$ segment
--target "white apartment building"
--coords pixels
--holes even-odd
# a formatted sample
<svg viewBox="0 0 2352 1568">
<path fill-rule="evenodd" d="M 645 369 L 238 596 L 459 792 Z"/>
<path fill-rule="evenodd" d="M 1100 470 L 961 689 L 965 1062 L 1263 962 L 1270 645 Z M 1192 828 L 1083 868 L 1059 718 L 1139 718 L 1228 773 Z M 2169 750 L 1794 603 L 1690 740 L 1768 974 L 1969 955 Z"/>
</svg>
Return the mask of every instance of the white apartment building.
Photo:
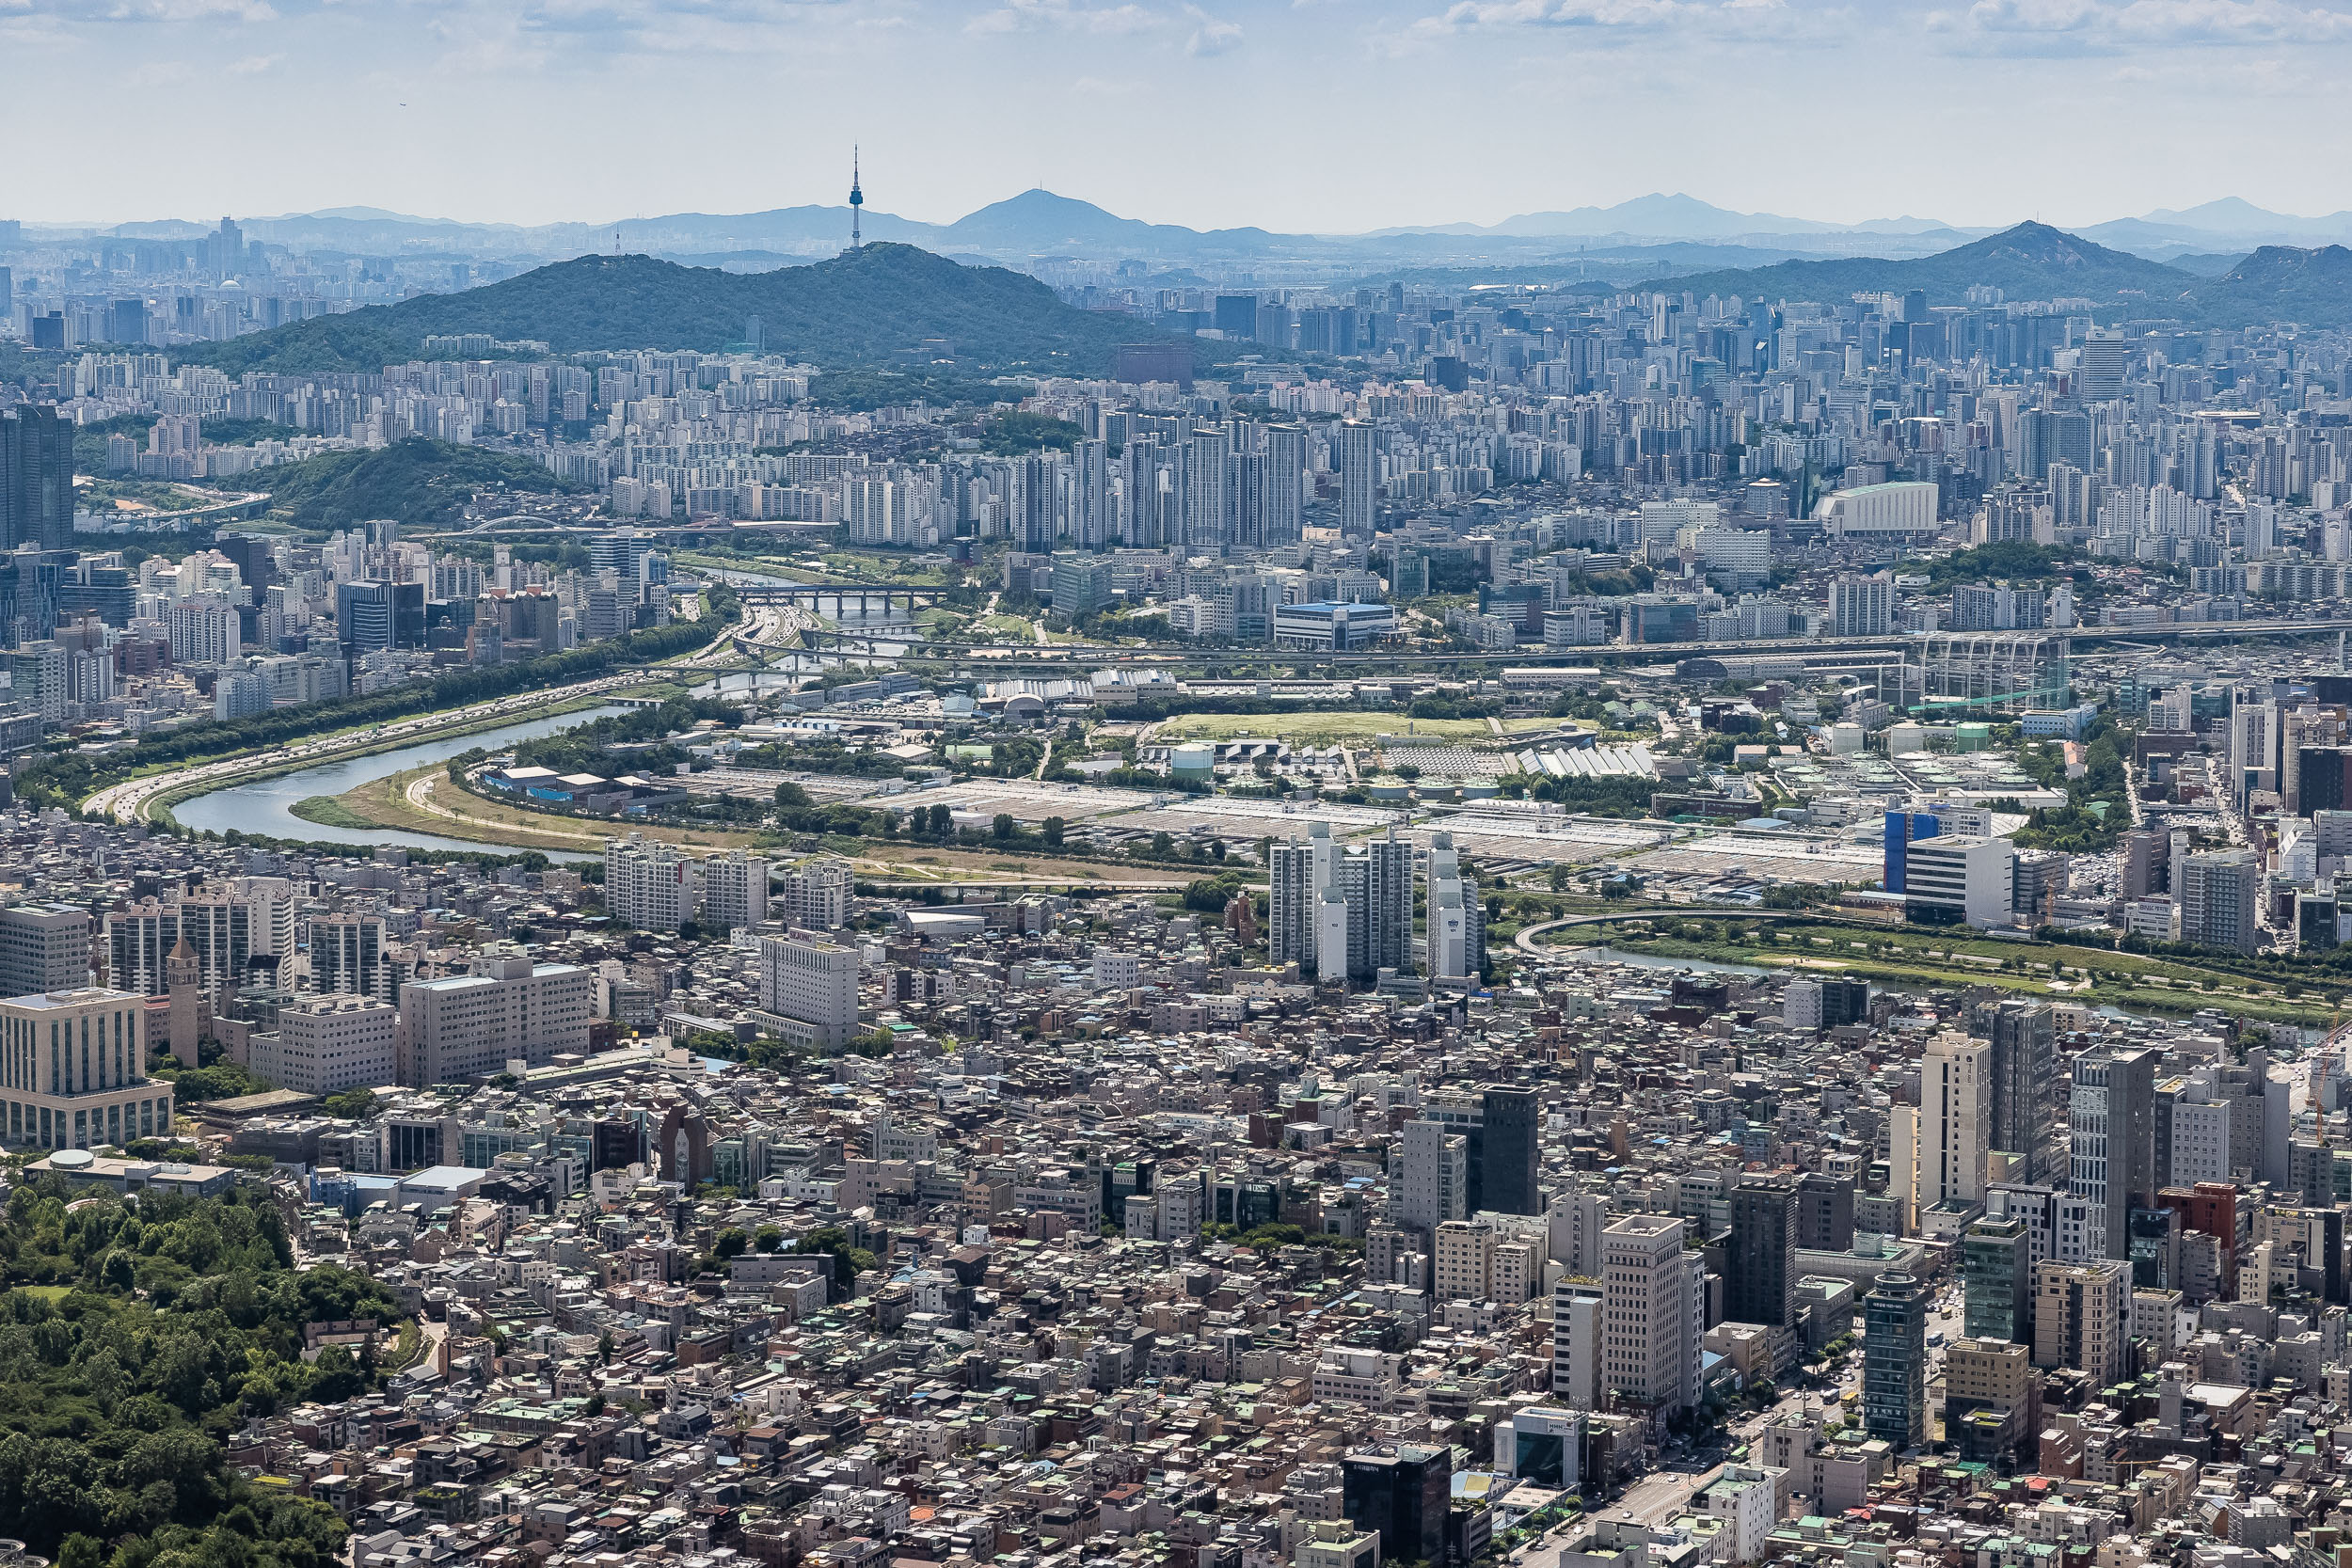
<svg viewBox="0 0 2352 1568">
<path fill-rule="evenodd" d="M 843 1050 L 857 1026 L 859 1006 L 859 964 L 855 950 L 828 942 L 764 935 L 759 938 L 760 971 L 759 1002 L 761 1009 L 778 1020 L 787 1040 L 820 1051 Z"/>
<path fill-rule="evenodd" d="M 1092 984 L 1096 990 L 1122 990 L 1136 988 L 1140 982 L 1140 957 L 1135 953 L 1098 947 L 1091 956 Z"/>
<path fill-rule="evenodd" d="M 847 924 L 852 887 L 851 868 L 847 861 L 827 856 L 787 869 L 770 900 L 770 910 L 790 926 L 815 930 L 834 930 Z"/>
<path fill-rule="evenodd" d="M 585 1053 L 595 1011 L 596 977 L 590 970 L 573 965 L 537 964 L 521 956 L 485 955 L 475 958 L 471 974 L 407 984 L 401 988 L 397 1054 L 397 1081 L 414 1086 L 475 1080 L 501 1072 L 509 1060 L 523 1060 L 532 1067 L 548 1066 L 558 1053 Z"/>
<path fill-rule="evenodd" d="M 707 857 L 701 863 L 702 899 L 697 923 L 708 927 L 747 928 L 769 919 L 771 864 L 765 858 L 751 856 L 739 848 L 726 854 Z"/>
<path fill-rule="evenodd" d="M 1490 1298 L 1496 1238 L 1493 1227 L 1478 1221 L 1454 1220 L 1438 1225 L 1435 1235 L 1435 1272 L 1436 1296 L 1440 1302 L 1454 1300 L 1483 1300 Z"/>
<path fill-rule="evenodd" d="M 702 904 L 702 858 L 684 853 L 667 842 L 646 840 L 642 832 L 631 832 L 627 838 L 606 842 L 604 898 L 606 909 L 614 920 L 642 929 L 674 932 L 695 917 Z"/>
<path fill-rule="evenodd" d="M 355 1087 L 374 1087 L 397 1082 L 396 1008 L 369 995 L 333 994 L 301 1000 L 278 1010 L 277 1033 L 251 1037 L 249 1069 L 282 1088 L 304 1094 L 326 1095 Z"/>
</svg>

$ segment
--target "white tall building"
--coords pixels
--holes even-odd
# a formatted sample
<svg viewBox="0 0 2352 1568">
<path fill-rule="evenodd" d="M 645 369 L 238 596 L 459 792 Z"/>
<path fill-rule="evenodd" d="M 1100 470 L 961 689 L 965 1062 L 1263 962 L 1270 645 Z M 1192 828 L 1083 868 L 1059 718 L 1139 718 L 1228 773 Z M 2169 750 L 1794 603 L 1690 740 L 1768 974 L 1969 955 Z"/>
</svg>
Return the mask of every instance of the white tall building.
<svg viewBox="0 0 2352 1568">
<path fill-rule="evenodd" d="M 1563 1278 L 1554 1289 L 1551 1386 L 1554 1395 L 1572 1409 L 1588 1410 L 1603 1407 L 1609 1392 L 1603 1376 L 1603 1356 L 1607 1307 L 1605 1287 L 1570 1276 Z"/>
<path fill-rule="evenodd" d="M 241 657 L 240 621 L 236 609 L 223 597 L 206 594 L 178 601 L 170 608 L 167 636 L 174 664 L 228 665 Z"/>
<path fill-rule="evenodd" d="M 2013 892 L 2012 846 L 2007 838 L 1947 834 L 1915 840 L 1904 847 L 1907 907 L 1979 928 L 2009 924 Z"/>
<path fill-rule="evenodd" d="M 820 1051 L 838 1051 L 846 1046 L 858 1022 L 859 968 L 856 951 L 832 942 L 765 935 L 759 938 L 760 971 L 759 1000 L 762 1010 L 777 1019 L 787 1040 Z"/>
<path fill-rule="evenodd" d="M 1991 1130 L 1991 1042 L 1947 1033 L 1930 1042 L 1922 1063 L 1917 1157 L 1918 1201 L 1923 1208 L 1951 1199 L 1978 1203 L 1983 1200 Z"/>
<path fill-rule="evenodd" d="M 752 856 L 739 848 L 726 854 L 709 856 L 701 863 L 702 902 L 697 923 L 707 927 L 745 928 L 767 921 L 770 904 L 770 863 L 763 857 Z"/>
<path fill-rule="evenodd" d="M 609 840 L 606 844 L 604 898 L 607 911 L 616 921 L 643 929 L 673 932 L 695 917 L 701 904 L 702 861 L 663 841 L 648 841 L 642 832 L 631 832 L 626 839 Z"/>
<path fill-rule="evenodd" d="M 1458 853 L 1448 832 L 1439 832 L 1433 837 L 1427 870 L 1423 949 L 1424 973 L 1431 980 L 1462 979 L 1476 977 L 1484 968 L 1484 922 L 1475 881 L 1462 876 Z"/>
<path fill-rule="evenodd" d="M 399 1082 L 414 1086 L 467 1081 L 498 1074 L 511 1059 L 545 1067 L 559 1053 L 586 1053 L 594 1014 L 596 977 L 590 970 L 574 965 L 540 964 L 517 955 L 477 955 L 468 974 L 410 983 L 400 988 L 397 1059 Z"/>
<path fill-rule="evenodd" d="M 381 915 L 345 914 L 315 917 L 309 924 L 310 989 L 318 994 L 368 996 L 389 1004 L 392 993 L 390 971 L 385 959 L 386 924 Z"/>
<path fill-rule="evenodd" d="M 1685 1257 L 1683 1221 L 1652 1213 L 1622 1218 L 1603 1231 L 1603 1289 L 1602 1378 L 1607 1393 L 1672 1414 L 1695 1403 L 1704 1308 L 1704 1264 L 1697 1255 Z"/>
<path fill-rule="evenodd" d="M 1827 635 L 1837 637 L 1886 636 L 1894 626 L 1894 586 L 1889 574 L 1864 575 L 1846 573 L 1834 578 L 1829 593 Z"/>
<path fill-rule="evenodd" d="M 791 926 L 813 930 L 834 930 L 847 924 L 852 887 L 851 868 L 848 861 L 827 855 L 787 869 L 770 901 L 770 908 Z"/>
<path fill-rule="evenodd" d="M 251 1036 L 249 1065 L 252 1071 L 281 1088 L 304 1094 L 326 1095 L 355 1087 L 373 1088 L 397 1082 L 396 1008 L 373 996 L 337 994 L 304 999 L 279 1008 L 276 1032 Z"/>
<path fill-rule="evenodd" d="M 1432 1235 L 1441 1224 L 1467 1216 L 1467 1136 L 1451 1131 L 1444 1122 L 1418 1117 L 1402 1124 L 1391 1186 L 1392 1216 L 1399 1227 Z"/>
<path fill-rule="evenodd" d="M 1307 837 L 1296 836 L 1272 847 L 1269 872 L 1269 915 L 1267 936 L 1270 961 L 1278 966 L 1296 961 L 1302 977 L 1313 977 L 1317 972 L 1316 922 L 1324 882 L 1317 878 L 1320 867 L 1328 863 L 1328 824 L 1313 823 Z"/>
<path fill-rule="evenodd" d="M 2259 853 L 2241 849 L 2191 854 L 2183 858 L 2181 885 L 2175 891 L 2180 909 L 2181 937 L 2184 942 L 2251 955 L 2261 941 L 2255 916 L 2264 867 Z"/>
</svg>

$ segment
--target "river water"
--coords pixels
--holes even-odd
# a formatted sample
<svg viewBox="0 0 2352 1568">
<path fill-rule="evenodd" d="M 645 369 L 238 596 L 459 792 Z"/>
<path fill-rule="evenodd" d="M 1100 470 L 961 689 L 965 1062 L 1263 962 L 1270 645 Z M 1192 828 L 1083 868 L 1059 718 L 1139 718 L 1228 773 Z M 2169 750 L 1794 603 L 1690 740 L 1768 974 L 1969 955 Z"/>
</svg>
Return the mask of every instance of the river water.
<svg viewBox="0 0 2352 1568">
<path fill-rule="evenodd" d="M 191 828 L 225 832 L 232 829 L 291 840 L 398 846 L 441 850 L 530 853 L 528 847 L 457 839 L 401 829 L 349 829 L 310 822 L 293 815 L 291 807 L 306 798 L 337 795 L 394 773 L 435 764 L 471 749 L 493 750 L 569 728 L 625 708 L 607 706 L 506 725 L 456 737 L 428 741 L 391 752 L 341 761 L 215 791 L 178 803 L 171 815 Z M 791 688 L 799 677 L 784 672 L 739 670 L 705 681 L 693 689 L 697 696 L 750 696 Z M 731 570 L 720 575 L 739 582 L 799 586 L 791 578 Z M 542 850 L 560 861 L 594 861 L 595 855 Z M 842 662 L 830 656 L 803 661 L 811 667 Z"/>
<path fill-rule="evenodd" d="M 472 749 L 493 750 L 571 728 L 597 718 L 628 710 L 618 706 L 601 706 L 424 742 L 400 750 L 344 760 L 217 790 L 184 800 L 172 808 L 172 816 L 190 828 L 224 832 L 233 830 L 294 840 L 400 846 L 440 850 L 524 853 L 526 847 L 455 839 L 401 829 L 349 829 L 307 821 L 293 815 L 291 807 L 307 797 L 337 795 L 400 771 L 436 764 Z M 543 850 L 558 861 L 593 861 L 596 856 Z"/>
</svg>

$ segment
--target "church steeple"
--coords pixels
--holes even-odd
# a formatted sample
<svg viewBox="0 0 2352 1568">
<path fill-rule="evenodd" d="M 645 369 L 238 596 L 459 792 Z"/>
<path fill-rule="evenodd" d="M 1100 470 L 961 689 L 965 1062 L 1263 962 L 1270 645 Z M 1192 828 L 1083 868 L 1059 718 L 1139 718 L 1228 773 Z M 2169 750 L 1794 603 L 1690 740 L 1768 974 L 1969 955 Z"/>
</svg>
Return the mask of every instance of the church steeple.
<svg viewBox="0 0 2352 1568">
<path fill-rule="evenodd" d="M 201 961 L 182 932 L 164 964 L 168 1011 L 168 1044 L 174 1058 L 185 1068 L 200 1067 L 200 1043 L 211 1028 L 211 1000 L 204 988 Z"/>
</svg>

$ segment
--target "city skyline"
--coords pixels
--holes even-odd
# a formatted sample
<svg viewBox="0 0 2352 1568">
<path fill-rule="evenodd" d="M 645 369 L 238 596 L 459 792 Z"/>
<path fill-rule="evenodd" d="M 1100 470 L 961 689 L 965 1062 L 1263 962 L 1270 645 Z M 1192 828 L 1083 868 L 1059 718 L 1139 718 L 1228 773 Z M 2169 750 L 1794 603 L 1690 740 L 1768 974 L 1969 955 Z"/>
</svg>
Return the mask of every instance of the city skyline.
<svg viewBox="0 0 2352 1568">
<path fill-rule="evenodd" d="M 73 223 L 308 211 L 354 203 L 481 222 L 596 221 L 677 211 L 735 212 L 842 200 L 850 143 L 862 143 L 875 208 L 939 221 L 1039 184 L 1154 222 L 1318 233 L 1472 222 L 1679 190 L 1729 208 L 1846 224 L 1909 214 L 1978 229 L 2037 216 L 2063 227 L 2234 196 L 2277 212 L 2352 208 L 2352 180 L 2331 192 L 2309 175 L 2331 162 L 2312 142 L 2352 44 L 2352 8 L 2271 0 L 1987 0 L 1966 8 L 1904 3 L 1867 10 L 1762 0 L 1401 0 L 1362 6 L 846 0 L 837 5 L 538 4 L 477 8 L 274 6 L 267 0 L 171 0 L 99 9 L 45 2 L 0 11 L 0 42 L 36 62 L 0 119 L 21 143 L 72 123 L 77 153 L 15 170 L 17 215 Z M 1834 86 L 1931 71 L 1968 90 L 1910 98 L 1905 135 L 1861 137 L 1836 132 Z M 714 151 L 694 157 L 655 130 L 674 102 L 735 105 Z M 204 128 L 209 168 L 151 155 L 193 121 Z M 102 119 L 76 115 L 93 71 L 123 88 Z M 2235 150 L 2252 140 L 2319 153 L 2250 165 Z M 350 127 L 354 135 L 288 135 L 308 116 Z M 2096 196 L 2086 191 L 2083 157 L 2102 166 Z"/>
</svg>

